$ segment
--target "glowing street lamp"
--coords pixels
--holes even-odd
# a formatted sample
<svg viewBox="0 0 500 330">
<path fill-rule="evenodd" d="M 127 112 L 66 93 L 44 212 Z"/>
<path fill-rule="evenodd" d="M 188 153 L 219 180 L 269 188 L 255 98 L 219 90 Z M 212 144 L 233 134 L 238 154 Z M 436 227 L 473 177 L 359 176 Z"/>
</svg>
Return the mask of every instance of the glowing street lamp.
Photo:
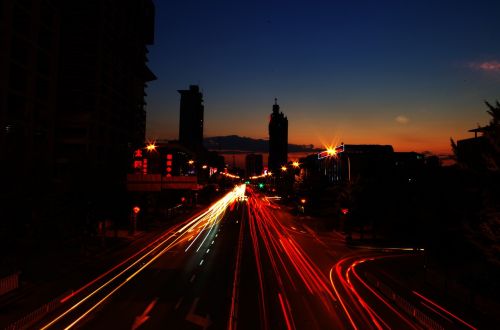
<svg viewBox="0 0 500 330">
<path fill-rule="evenodd" d="M 286 166 L 282 166 L 281 169 L 283 172 L 287 171 L 287 167 Z"/>
<path fill-rule="evenodd" d="M 188 163 L 189 165 L 193 165 L 194 164 L 194 160 L 189 160 Z"/>
<path fill-rule="evenodd" d="M 131 223 L 130 233 L 133 235 L 136 232 L 137 228 L 137 217 L 140 211 L 141 210 L 139 206 L 135 206 L 132 208 L 132 212 L 130 217 Z"/>
<path fill-rule="evenodd" d="M 318 159 L 322 159 L 324 158 L 337 156 L 340 153 L 344 152 L 345 150 L 344 144 L 343 143 L 338 146 L 334 147 L 332 146 L 328 146 L 325 151 L 318 153 Z"/>
<path fill-rule="evenodd" d="M 156 145 L 153 143 L 155 142 L 151 143 L 146 146 L 146 150 L 150 152 L 156 150 Z"/>
<path fill-rule="evenodd" d="M 299 162 L 295 161 L 292 163 L 292 165 L 294 168 L 298 168 L 300 166 Z"/>
<path fill-rule="evenodd" d="M 337 153 L 336 149 L 331 147 L 328 147 L 327 150 L 327 154 L 330 156 L 335 156 Z"/>
<path fill-rule="evenodd" d="M 305 211 L 305 205 L 307 201 L 305 198 L 304 198 L 300 199 L 301 206 L 300 204 L 299 209 L 304 215 Z"/>
</svg>

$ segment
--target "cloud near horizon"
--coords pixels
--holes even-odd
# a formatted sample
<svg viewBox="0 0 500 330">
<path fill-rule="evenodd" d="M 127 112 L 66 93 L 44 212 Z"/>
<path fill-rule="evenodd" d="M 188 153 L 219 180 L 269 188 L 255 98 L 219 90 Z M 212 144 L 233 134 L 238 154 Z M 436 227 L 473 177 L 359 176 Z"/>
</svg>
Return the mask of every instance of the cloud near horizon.
<svg viewBox="0 0 500 330">
<path fill-rule="evenodd" d="M 499 72 L 500 74 L 500 61 L 494 61 L 496 60 L 492 61 L 476 62 L 470 64 L 469 66 L 474 69 L 483 71 L 488 72 Z"/>
<path fill-rule="evenodd" d="M 400 124 L 406 124 L 410 122 L 408 121 L 410 121 L 408 117 L 401 115 L 400 115 L 395 118 L 395 121 Z"/>
</svg>

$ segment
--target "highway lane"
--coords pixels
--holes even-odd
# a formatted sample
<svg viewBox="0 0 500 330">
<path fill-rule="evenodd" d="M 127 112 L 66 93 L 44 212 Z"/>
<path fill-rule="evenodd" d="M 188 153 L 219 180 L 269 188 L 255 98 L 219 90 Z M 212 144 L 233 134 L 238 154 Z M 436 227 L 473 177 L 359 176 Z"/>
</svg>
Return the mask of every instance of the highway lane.
<svg viewBox="0 0 500 330">
<path fill-rule="evenodd" d="M 336 314 L 336 320 L 329 325 L 338 328 L 365 329 L 375 329 L 402 328 L 409 329 L 422 328 L 419 324 L 402 310 L 383 298 L 376 288 L 371 287 L 364 278 L 364 272 L 357 272 L 356 267 L 363 263 L 377 258 L 394 256 L 404 253 L 415 253 L 404 249 L 384 249 L 373 247 L 352 247 L 347 245 L 342 237 L 333 233 L 316 233 L 308 227 L 306 218 L 293 216 L 288 212 L 282 210 L 280 205 L 265 197 L 256 195 L 260 205 L 272 211 L 272 216 L 283 232 L 295 242 L 301 248 L 301 252 L 309 258 L 310 263 L 315 265 L 321 274 L 328 276 L 329 287 L 333 291 L 335 300 L 333 311 L 323 311 L 319 308 L 314 309 L 316 316 L 320 315 L 320 320 L 327 315 Z M 295 314 L 296 319 L 306 320 L 310 318 L 306 313 Z M 320 328 L 326 325 L 317 326 L 312 323 L 314 328 Z M 302 322 L 303 326 L 308 323 Z"/>
<path fill-rule="evenodd" d="M 282 223 L 277 216 L 281 216 L 278 208 L 266 202 L 263 196 L 249 192 L 248 206 L 248 232 L 245 248 L 254 252 L 247 252 L 248 257 L 253 257 L 253 262 L 246 261 L 247 268 L 251 264 L 254 269 L 253 274 L 242 277 L 242 286 L 252 286 L 252 291 L 240 294 L 242 300 L 253 299 L 255 306 L 255 296 L 257 293 L 258 307 L 258 314 L 252 309 L 245 309 L 240 311 L 241 329 L 252 329 L 246 325 L 249 320 L 258 316 L 260 329 L 312 329 L 345 328 L 342 311 L 338 307 L 327 277 L 315 264 L 293 236 Z"/>
<path fill-rule="evenodd" d="M 434 300 L 411 288 L 399 285 L 393 281 L 384 270 L 384 264 L 380 261 L 390 261 L 397 267 L 398 259 L 401 267 L 406 267 L 399 261 L 404 260 L 410 264 L 415 261 L 416 256 L 422 257 L 422 249 L 399 247 L 384 248 L 367 246 L 349 247 L 340 235 L 333 233 L 316 233 L 307 226 L 307 218 L 291 216 L 289 212 L 282 211 L 280 205 L 264 198 L 269 208 L 273 209 L 276 217 L 321 270 L 329 274 L 331 286 L 348 322 L 347 327 L 355 329 L 420 329 L 424 328 L 443 329 L 475 329 L 474 325 Z"/>
<path fill-rule="evenodd" d="M 408 312 L 382 295 L 373 275 L 368 281 L 364 265 L 377 259 L 415 252 L 398 249 L 393 250 L 367 247 L 356 248 L 346 245 L 342 237 L 329 233 L 319 234 L 310 229 L 303 218 L 293 216 L 263 196 L 248 190 L 248 199 L 243 199 L 244 184 L 212 206 L 209 210 L 170 229 L 162 239 L 155 241 L 144 251 L 124 262 L 68 299 L 67 306 L 78 306 L 52 319 L 44 328 L 125 329 L 276 329 L 382 329 L 394 328 L 419 329 L 429 324 L 439 326 L 426 319 L 427 315 L 419 315 L 424 322 L 418 323 Z"/>
<path fill-rule="evenodd" d="M 234 207 L 239 204 L 238 200 L 244 195 L 245 186 L 239 186 L 215 203 L 209 208 L 197 216 L 183 222 L 166 231 L 164 235 L 153 241 L 146 247 L 129 258 L 119 263 L 108 271 L 78 290 L 73 294 L 62 300 L 63 306 L 57 312 L 50 315 L 36 327 L 43 329 L 59 328 L 68 329 L 86 324 L 98 314 L 106 309 L 115 298 L 144 275 L 145 281 L 152 280 L 150 273 L 153 277 L 163 275 L 168 279 L 178 278 L 178 273 L 172 271 L 172 268 L 180 268 L 186 272 L 191 272 L 209 262 L 205 255 L 210 256 L 210 246 L 214 245 L 226 216 L 230 213 L 235 211 Z M 133 317 L 134 322 L 149 319 L 148 313 L 154 310 L 159 301 L 155 296 L 148 302 L 143 311 Z M 120 322 L 136 312 L 123 310 L 118 318 L 111 314 L 109 319 Z M 134 293 L 144 293 L 148 283 L 135 288 Z M 152 269 L 152 265 L 160 265 L 164 258 L 169 259 L 163 263 L 169 267 L 157 269 Z M 199 298 L 195 303 L 191 304 L 190 309 L 194 306 L 192 315 L 196 315 L 195 311 L 201 303 Z M 156 283 L 150 286 L 151 290 L 155 290 L 162 283 Z M 188 282 L 195 282 L 194 272 L 189 278 Z M 167 286 L 182 289 L 181 284 Z M 196 323 L 202 319 L 192 316 Z M 103 318 L 97 325 L 106 323 Z M 205 273 L 201 272 L 201 279 L 205 278 Z M 180 272 L 181 282 L 185 280 Z"/>
<path fill-rule="evenodd" d="M 203 243 L 200 248 L 186 251 L 189 242 L 178 246 L 162 256 L 136 278 L 128 283 L 120 292 L 89 320 L 81 327 L 85 329 L 132 329 L 140 327 L 142 329 L 183 329 L 224 328 L 227 323 L 231 300 L 231 290 L 228 284 L 232 282 L 237 241 L 240 228 L 240 219 L 245 206 L 237 202 L 234 206 L 232 211 L 228 211 L 220 222 L 217 231 Z"/>
</svg>

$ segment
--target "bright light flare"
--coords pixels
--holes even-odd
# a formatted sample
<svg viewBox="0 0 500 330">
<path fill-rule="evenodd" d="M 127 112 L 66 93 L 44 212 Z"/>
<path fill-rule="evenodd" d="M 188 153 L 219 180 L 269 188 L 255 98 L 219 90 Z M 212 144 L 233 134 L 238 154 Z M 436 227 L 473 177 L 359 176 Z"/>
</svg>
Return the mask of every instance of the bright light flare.
<svg viewBox="0 0 500 330">
<path fill-rule="evenodd" d="M 150 151 L 155 151 L 157 147 L 155 144 L 155 141 L 151 141 L 153 142 L 149 142 L 146 146 L 146 150 L 152 152 Z"/>
<path fill-rule="evenodd" d="M 327 154 L 330 156 L 335 156 L 337 153 L 336 149 L 334 147 L 330 146 L 325 150 L 327 150 Z"/>
</svg>

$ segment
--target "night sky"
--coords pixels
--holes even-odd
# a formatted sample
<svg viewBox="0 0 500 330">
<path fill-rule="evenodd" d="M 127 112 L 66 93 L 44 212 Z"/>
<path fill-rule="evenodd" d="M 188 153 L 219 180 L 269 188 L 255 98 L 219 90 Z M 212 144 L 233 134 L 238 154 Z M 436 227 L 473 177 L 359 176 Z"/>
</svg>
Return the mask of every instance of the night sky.
<svg viewBox="0 0 500 330">
<path fill-rule="evenodd" d="M 159 77 L 147 88 L 148 118 L 147 137 L 152 138 L 178 139 L 179 89 L 187 89 L 190 84 L 199 84 L 204 94 L 205 106 L 205 136 L 237 134 L 256 138 L 268 138 L 267 126 L 275 96 L 289 120 L 289 142 L 319 146 L 342 141 L 349 144 L 392 144 L 396 151 L 430 151 L 440 153 L 450 153 L 450 136 L 456 139 L 473 136 L 467 130 L 489 122 L 483 100 L 495 101 L 500 95 L 500 1 L 278 1 L 156 0 L 156 39 L 149 55 L 151 69 Z"/>
</svg>

